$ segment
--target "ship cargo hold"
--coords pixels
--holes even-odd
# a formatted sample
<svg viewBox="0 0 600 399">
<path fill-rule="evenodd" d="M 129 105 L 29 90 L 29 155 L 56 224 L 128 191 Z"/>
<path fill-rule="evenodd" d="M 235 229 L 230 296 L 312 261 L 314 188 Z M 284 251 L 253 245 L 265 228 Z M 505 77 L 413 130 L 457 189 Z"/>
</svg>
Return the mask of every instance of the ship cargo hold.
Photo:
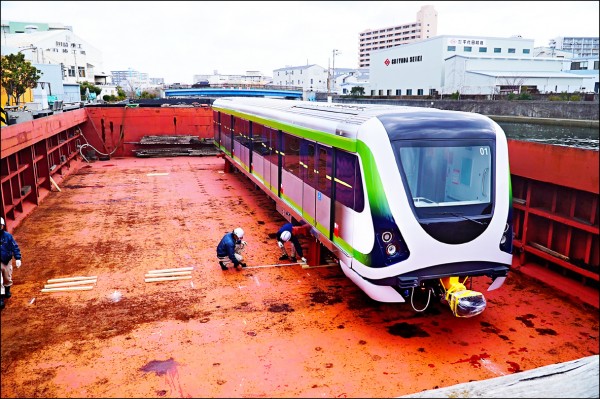
<svg viewBox="0 0 600 399">
<path fill-rule="evenodd" d="M 23 253 L 23 267 L 14 270 L 12 295 L 2 313 L 2 397 L 396 397 L 466 383 L 511 376 L 598 355 L 598 279 L 599 275 L 598 152 L 508 139 L 513 207 L 513 258 L 508 279 L 500 289 L 486 292 L 487 280 L 467 288 L 486 293 L 487 311 L 470 318 L 456 318 L 444 303 L 434 303 L 421 313 L 404 303 L 382 303 L 372 300 L 345 276 L 332 253 L 307 236 L 301 240 L 307 254 L 316 256 L 306 265 L 280 263 L 274 234 L 286 220 L 270 197 L 216 149 L 213 139 L 213 109 L 207 105 L 182 107 L 87 107 L 1 128 L 1 214 Z M 240 225 L 245 230 L 247 269 L 221 271 L 214 250 L 222 236 Z M 153 282 L 155 274 L 168 278 Z"/>
</svg>

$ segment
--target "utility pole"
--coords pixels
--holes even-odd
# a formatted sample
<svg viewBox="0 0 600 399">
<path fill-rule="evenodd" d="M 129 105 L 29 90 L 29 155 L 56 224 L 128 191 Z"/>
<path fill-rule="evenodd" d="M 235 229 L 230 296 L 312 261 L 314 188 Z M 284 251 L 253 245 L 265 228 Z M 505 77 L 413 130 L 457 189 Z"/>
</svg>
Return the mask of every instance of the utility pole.
<svg viewBox="0 0 600 399">
<path fill-rule="evenodd" d="M 333 49 L 332 54 L 332 68 L 333 72 L 332 81 L 332 92 L 335 93 L 335 81 L 336 83 L 335 74 L 335 56 L 340 54 L 340 53 L 337 49 Z"/>
<path fill-rule="evenodd" d="M 329 61 L 330 61 L 328 58 L 328 66 L 327 73 L 328 71 L 327 82 L 327 102 L 331 102 L 332 101 L 331 96 L 331 71 Z"/>
</svg>

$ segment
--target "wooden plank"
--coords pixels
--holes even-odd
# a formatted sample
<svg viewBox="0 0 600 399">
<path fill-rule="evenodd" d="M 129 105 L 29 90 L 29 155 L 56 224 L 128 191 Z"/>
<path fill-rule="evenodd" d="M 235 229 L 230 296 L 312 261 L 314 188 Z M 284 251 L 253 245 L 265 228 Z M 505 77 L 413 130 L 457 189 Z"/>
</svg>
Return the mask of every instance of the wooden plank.
<svg viewBox="0 0 600 399">
<path fill-rule="evenodd" d="M 163 269 L 151 270 L 147 272 L 150 273 L 161 273 L 168 272 L 185 271 L 190 270 L 190 271 L 194 269 L 194 267 L 183 267 L 179 268 Z"/>
<path fill-rule="evenodd" d="M 68 282 L 64 282 L 51 284 L 47 284 L 43 287 L 45 288 L 55 288 L 60 287 L 75 286 L 89 284 L 94 284 L 98 281 L 95 279 L 91 280 L 81 280 Z"/>
<path fill-rule="evenodd" d="M 49 176 L 49 178 L 53 186 L 60 192 L 61 192 L 61 189 L 60 188 L 51 176 Z"/>
<path fill-rule="evenodd" d="M 486 380 L 464 383 L 442 388 L 401 396 L 399 398 L 567 398 L 598 398 L 599 388 L 599 354 L 571 361 L 547 366 Z"/>
<path fill-rule="evenodd" d="M 155 278 L 158 277 L 169 277 L 181 275 L 191 275 L 191 271 L 183 271 L 179 272 L 169 272 L 155 273 L 151 273 L 145 274 L 145 277 Z"/>
<path fill-rule="evenodd" d="M 50 283 L 54 283 L 70 281 L 84 280 L 93 279 L 97 279 L 97 276 L 87 276 L 89 277 L 81 276 L 74 276 L 76 277 L 71 277 L 52 279 L 50 279 L 46 282 Z"/>
<path fill-rule="evenodd" d="M 188 276 L 183 276 L 167 277 L 149 278 L 145 278 L 145 282 L 155 282 L 166 281 L 177 280 L 190 279 L 193 277 L 190 275 Z"/>
<path fill-rule="evenodd" d="M 41 290 L 41 292 L 51 292 L 68 291 L 85 290 L 89 290 L 93 289 L 93 286 L 83 286 L 79 287 L 70 287 L 50 288 L 46 288 Z"/>
</svg>

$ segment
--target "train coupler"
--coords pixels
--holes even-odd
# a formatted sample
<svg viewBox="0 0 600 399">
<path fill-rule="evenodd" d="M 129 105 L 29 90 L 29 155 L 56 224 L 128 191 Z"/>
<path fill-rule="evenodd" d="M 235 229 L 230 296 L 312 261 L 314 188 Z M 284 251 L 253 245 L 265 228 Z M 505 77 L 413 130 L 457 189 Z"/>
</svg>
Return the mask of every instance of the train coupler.
<svg viewBox="0 0 600 399">
<path fill-rule="evenodd" d="M 441 283 L 445 290 L 445 298 L 448 303 L 451 310 L 456 317 L 472 317 L 482 313 L 486 306 L 486 300 L 482 293 L 468 289 L 459 281 L 458 277 L 447 277 L 440 279 Z"/>
</svg>

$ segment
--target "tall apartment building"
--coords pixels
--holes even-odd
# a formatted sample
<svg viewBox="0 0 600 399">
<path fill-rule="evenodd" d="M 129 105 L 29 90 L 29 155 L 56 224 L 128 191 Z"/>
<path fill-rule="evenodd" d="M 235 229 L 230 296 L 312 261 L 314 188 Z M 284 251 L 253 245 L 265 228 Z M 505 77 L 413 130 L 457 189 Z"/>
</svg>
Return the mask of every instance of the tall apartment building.
<svg viewBox="0 0 600 399">
<path fill-rule="evenodd" d="M 566 37 L 558 37 L 551 40 L 549 44 L 550 48 L 564 51 L 569 53 L 573 56 L 583 57 L 598 56 L 599 54 L 599 37 Z"/>
<path fill-rule="evenodd" d="M 433 37 L 437 35 L 437 27 L 438 15 L 433 6 L 429 5 L 424 5 L 417 13 L 415 22 L 394 26 L 376 29 L 368 29 L 359 33 L 359 57 L 358 68 L 366 68 L 370 66 L 370 56 L 372 51 L 393 47 L 426 39 Z"/>
<path fill-rule="evenodd" d="M 139 71 L 131 69 L 126 70 L 116 71 L 111 71 L 112 79 L 114 85 L 119 86 L 126 88 L 130 86 L 135 88 L 140 87 L 146 87 L 150 85 L 150 79 L 148 73 L 139 72 Z"/>
</svg>

